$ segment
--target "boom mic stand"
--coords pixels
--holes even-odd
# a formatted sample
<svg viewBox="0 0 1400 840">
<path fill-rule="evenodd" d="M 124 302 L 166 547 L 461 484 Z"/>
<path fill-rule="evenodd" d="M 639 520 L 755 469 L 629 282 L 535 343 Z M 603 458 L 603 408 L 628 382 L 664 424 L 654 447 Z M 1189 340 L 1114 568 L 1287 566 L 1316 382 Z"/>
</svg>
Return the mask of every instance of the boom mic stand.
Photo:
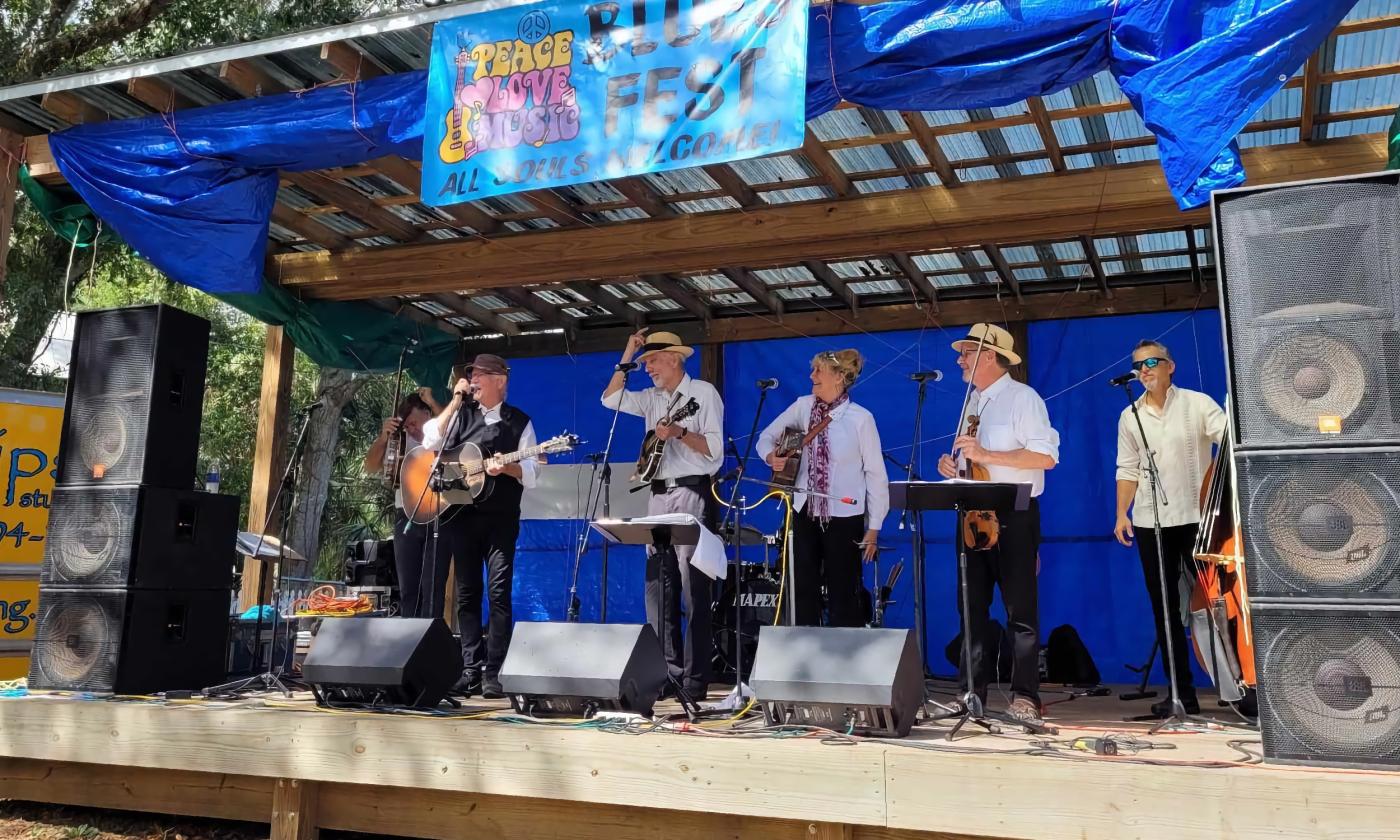
<svg viewBox="0 0 1400 840">
<path fill-rule="evenodd" d="M 251 691 L 278 691 L 289 697 L 292 692 L 282 680 L 280 669 L 275 667 L 277 634 L 280 615 L 279 599 L 286 555 L 286 533 L 292 508 L 290 488 L 293 484 L 304 446 L 306 434 L 312 413 L 323 404 L 318 401 L 301 409 L 301 424 L 275 495 L 269 507 L 253 554 L 257 558 L 271 527 L 274 512 L 280 512 L 278 527 L 278 572 L 274 580 L 271 596 L 273 609 L 272 632 L 273 637 L 266 671 L 257 675 L 204 689 L 205 696 L 236 694 Z M 265 590 L 268 560 L 260 559 L 257 589 L 257 616 L 255 624 L 254 659 L 255 667 L 262 662 L 262 642 L 261 631 L 263 619 L 262 595 Z"/>
<path fill-rule="evenodd" d="M 595 520 L 600 496 L 602 500 L 605 518 L 610 514 L 611 476 L 610 458 L 623 402 L 626 396 L 628 380 L 631 372 L 639 366 L 636 362 L 618 363 L 614 370 L 623 376 L 607 439 L 600 459 L 594 461 L 591 472 L 585 524 L 579 535 L 571 576 L 566 617 L 567 622 L 578 622 L 580 618 L 580 601 L 578 597 L 578 583 L 582 560 L 586 551 L 589 529 L 586 524 Z M 601 609 L 602 620 L 606 622 L 608 547 L 606 539 L 603 543 Z"/>
</svg>

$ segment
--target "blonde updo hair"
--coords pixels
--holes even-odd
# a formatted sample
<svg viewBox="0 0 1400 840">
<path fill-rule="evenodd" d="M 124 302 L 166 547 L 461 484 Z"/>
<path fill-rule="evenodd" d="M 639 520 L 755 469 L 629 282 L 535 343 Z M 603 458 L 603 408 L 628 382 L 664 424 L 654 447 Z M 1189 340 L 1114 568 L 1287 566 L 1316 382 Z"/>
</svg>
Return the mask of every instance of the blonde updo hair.
<svg viewBox="0 0 1400 840">
<path fill-rule="evenodd" d="M 815 355 L 812 360 L 813 367 L 821 365 L 830 369 L 842 376 L 845 385 L 848 389 L 853 385 L 860 375 L 864 365 L 864 361 L 860 353 L 854 349 L 845 349 L 837 351 L 824 351 Z"/>
</svg>

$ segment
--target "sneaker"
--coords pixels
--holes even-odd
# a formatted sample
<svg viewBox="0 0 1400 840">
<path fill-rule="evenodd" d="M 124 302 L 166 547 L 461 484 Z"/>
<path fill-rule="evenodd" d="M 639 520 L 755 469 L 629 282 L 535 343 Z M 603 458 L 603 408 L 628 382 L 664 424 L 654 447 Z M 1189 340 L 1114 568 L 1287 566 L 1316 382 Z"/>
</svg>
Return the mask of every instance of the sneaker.
<svg viewBox="0 0 1400 840">
<path fill-rule="evenodd" d="M 479 673 L 469 671 L 464 673 L 454 685 L 450 693 L 456 694 L 468 698 L 482 692 L 483 684 L 482 679 Z"/>
<path fill-rule="evenodd" d="M 499 679 L 492 677 L 488 677 L 483 680 L 481 684 L 482 688 L 482 697 L 485 699 L 501 699 L 506 696 L 503 691 Z"/>
<path fill-rule="evenodd" d="M 1151 705 L 1151 714 L 1157 718 L 1164 719 L 1172 716 L 1172 708 L 1170 698 Z M 1182 704 L 1187 714 L 1195 715 L 1200 713 L 1200 707 L 1198 699 L 1194 696 L 1182 698 Z"/>
<path fill-rule="evenodd" d="M 1007 717 L 1014 721 L 1038 726 L 1043 724 L 1041 712 L 1037 703 L 1025 697 L 1016 697 L 1006 710 Z"/>
</svg>

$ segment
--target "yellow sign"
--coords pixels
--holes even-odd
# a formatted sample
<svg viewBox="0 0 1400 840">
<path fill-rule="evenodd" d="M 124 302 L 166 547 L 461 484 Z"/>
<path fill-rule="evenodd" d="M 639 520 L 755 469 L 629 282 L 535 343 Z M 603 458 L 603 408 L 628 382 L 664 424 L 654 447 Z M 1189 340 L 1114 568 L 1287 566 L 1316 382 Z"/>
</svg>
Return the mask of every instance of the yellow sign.
<svg viewBox="0 0 1400 840">
<path fill-rule="evenodd" d="M 54 394 L 0 389 L 0 568 L 12 564 L 37 566 L 42 562 L 63 416 L 63 396 Z"/>
</svg>

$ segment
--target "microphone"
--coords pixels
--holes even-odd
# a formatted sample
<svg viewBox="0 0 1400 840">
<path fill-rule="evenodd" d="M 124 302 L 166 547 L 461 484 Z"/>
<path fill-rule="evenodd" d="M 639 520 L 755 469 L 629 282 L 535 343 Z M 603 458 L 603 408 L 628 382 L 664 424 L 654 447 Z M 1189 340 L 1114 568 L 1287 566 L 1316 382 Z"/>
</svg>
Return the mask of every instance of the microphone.
<svg viewBox="0 0 1400 840">
<path fill-rule="evenodd" d="M 935 382 L 941 381 L 943 377 L 942 371 L 938 370 L 932 370 L 930 371 L 923 371 L 914 373 L 910 375 L 910 379 L 917 382 L 922 382 L 928 380 Z"/>
<path fill-rule="evenodd" d="M 625 363 L 620 363 L 615 366 L 615 372 L 629 372 L 638 368 L 639 364 L 635 362 L 627 362 Z"/>
<path fill-rule="evenodd" d="M 738 469 L 734 469 L 716 479 L 715 483 L 717 484 L 727 482 L 733 480 L 738 477 L 740 470 Z"/>
<path fill-rule="evenodd" d="M 1139 377 L 1135 371 L 1111 379 L 1108 384 L 1115 387 L 1120 386 L 1137 379 Z"/>
<path fill-rule="evenodd" d="M 299 412 L 305 413 L 324 406 L 326 401 L 323 397 L 307 405 L 303 406 L 299 409 Z"/>
<path fill-rule="evenodd" d="M 778 387 L 780 381 L 776 378 L 757 379 L 756 385 L 761 390 L 769 390 Z"/>
</svg>

